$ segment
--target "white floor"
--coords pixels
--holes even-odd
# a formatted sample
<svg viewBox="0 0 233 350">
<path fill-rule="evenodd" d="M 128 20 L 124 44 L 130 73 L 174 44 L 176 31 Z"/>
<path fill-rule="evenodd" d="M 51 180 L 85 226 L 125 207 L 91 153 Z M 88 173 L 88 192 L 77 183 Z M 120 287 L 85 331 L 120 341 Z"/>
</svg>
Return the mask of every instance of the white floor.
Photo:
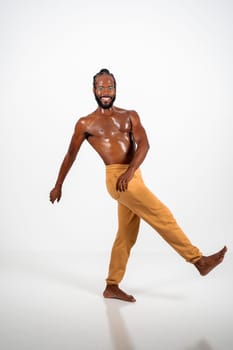
<svg viewBox="0 0 233 350">
<path fill-rule="evenodd" d="M 102 298 L 102 293 L 108 260 L 108 253 L 10 253 L 2 255 L 0 263 L 0 350 L 74 350 L 112 350 L 233 350 L 233 276 L 232 269 L 233 257 L 229 251 L 223 264 L 206 277 L 201 277 L 191 265 L 185 263 L 174 254 L 132 254 L 126 275 L 121 287 L 136 297 L 137 302 L 132 304 L 114 300 L 106 300 Z"/>
</svg>

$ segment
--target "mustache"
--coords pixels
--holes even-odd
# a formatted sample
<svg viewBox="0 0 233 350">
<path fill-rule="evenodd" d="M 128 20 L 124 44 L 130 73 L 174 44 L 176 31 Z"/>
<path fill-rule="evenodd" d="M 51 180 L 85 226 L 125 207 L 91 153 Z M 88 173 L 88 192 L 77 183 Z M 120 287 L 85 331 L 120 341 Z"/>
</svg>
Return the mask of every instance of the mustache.
<svg viewBox="0 0 233 350">
<path fill-rule="evenodd" d="M 102 108 L 106 109 L 111 108 L 115 100 L 116 96 L 112 96 L 104 95 L 100 97 L 97 96 L 95 92 L 94 94 L 95 98 L 98 105 Z M 102 99 L 103 98 L 109 98 L 109 100 L 108 104 L 105 104 Z"/>
</svg>

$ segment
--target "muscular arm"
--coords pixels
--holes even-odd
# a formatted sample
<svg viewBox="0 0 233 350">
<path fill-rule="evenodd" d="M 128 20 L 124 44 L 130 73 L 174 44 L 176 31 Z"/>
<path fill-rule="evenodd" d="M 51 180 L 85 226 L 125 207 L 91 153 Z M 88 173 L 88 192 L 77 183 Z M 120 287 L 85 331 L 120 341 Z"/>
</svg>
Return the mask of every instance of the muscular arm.
<svg viewBox="0 0 233 350">
<path fill-rule="evenodd" d="M 71 139 L 71 141 L 68 150 L 62 163 L 59 171 L 57 180 L 55 186 L 51 192 L 50 193 L 50 200 L 53 204 L 55 200 L 59 201 L 61 197 L 61 191 L 63 183 L 74 161 L 81 146 L 81 145 L 85 139 L 85 123 L 84 118 L 81 118 L 77 123 L 75 127 L 74 133 Z"/>
<path fill-rule="evenodd" d="M 132 133 L 134 141 L 135 142 L 137 147 L 132 160 L 130 163 L 128 168 L 126 172 L 119 177 L 116 185 L 116 189 L 121 192 L 127 190 L 128 184 L 128 182 L 132 179 L 135 172 L 137 168 L 141 165 L 144 160 L 149 149 L 149 144 L 147 136 L 145 130 L 142 125 L 140 119 L 138 115 L 135 111 L 131 111 L 133 112 L 130 112 L 130 117 L 132 125 Z"/>
<path fill-rule="evenodd" d="M 132 132 L 134 140 L 137 146 L 134 156 L 131 162 L 130 161 L 129 169 L 131 169 L 135 172 L 136 169 L 141 165 L 144 160 L 149 149 L 149 143 L 145 130 L 142 125 L 139 117 L 137 113 L 133 111 L 132 110 L 131 114 Z"/>
</svg>

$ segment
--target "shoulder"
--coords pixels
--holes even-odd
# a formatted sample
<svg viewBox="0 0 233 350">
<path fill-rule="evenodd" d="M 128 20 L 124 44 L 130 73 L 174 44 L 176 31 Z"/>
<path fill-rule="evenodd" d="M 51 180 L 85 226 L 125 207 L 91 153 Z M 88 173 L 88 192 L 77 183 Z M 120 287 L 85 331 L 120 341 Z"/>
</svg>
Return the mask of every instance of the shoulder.
<svg viewBox="0 0 233 350">
<path fill-rule="evenodd" d="M 128 111 L 130 118 L 136 119 L 140 119 L 138 113 L 134 110 L 128 110 Z"/>
<path fill-rule="evenodd" d="M 128 110 L 129 117 L 133 126 L 140 125 L 141 123 L 140 118 L 138 114 L 135 110 Z"/>
<path fill-rule="evenodd" d="M 88 116 L 80 117 L 76 123 L 75 128 L 75 130 L 83 130 L 85 132 L 86 129 L 93 120 L 94 118 L 94 111 L 93 113 L 86 115 Z"/>
<path fill-rule="evenodd" d="M 130 110 L 117 107 L 114 107 L 115 109 L 118 113 L 126 116 L 129 117 L 129 118 L 134 120 L 137 119 L 139 120 L 140 119 L 138 113 L 134 110 Z"/>
<path fill-rule="evenodd" d="M 141 127 L 142 127 L 141 121 L 139 116 L 137 112 L 135 110 L 131 110 L 115 107 L 115 109 L 119 115 L 123 115 L 128 119 L 131 124 L 132 128 Z"/>
</svg>

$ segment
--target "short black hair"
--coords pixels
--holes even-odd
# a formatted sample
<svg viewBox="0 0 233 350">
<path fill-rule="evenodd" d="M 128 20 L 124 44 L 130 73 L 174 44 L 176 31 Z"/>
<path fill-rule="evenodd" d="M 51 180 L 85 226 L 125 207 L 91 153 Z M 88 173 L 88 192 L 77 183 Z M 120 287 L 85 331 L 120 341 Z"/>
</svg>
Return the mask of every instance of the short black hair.
<svg viewBox="0 0 233 350">
<path fill-rule="evenodd" d="M 115 89 L 116 87 L 116 81 L 114 76 L 108 69 L 104 68 L 102 69 L 98 72 L 98 73 L 94 75 L 93 80 L 93 85 L 94 89 L 95 87 L 96 78 L 100 76 L 105 74 L 109 75 L 113 78 L 114 84 Z"/>
</svg>

